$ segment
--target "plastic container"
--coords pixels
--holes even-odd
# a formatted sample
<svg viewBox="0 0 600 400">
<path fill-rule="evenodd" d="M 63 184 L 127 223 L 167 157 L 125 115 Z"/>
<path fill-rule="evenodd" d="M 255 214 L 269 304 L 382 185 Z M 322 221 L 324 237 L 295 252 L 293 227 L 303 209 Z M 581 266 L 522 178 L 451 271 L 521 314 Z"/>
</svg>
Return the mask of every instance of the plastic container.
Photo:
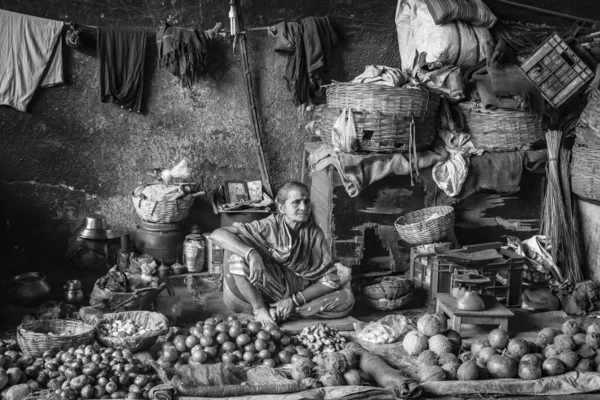
<svg viewBox="0 0 600 400">
<path fill-rule="evenodd" d="M 524 258 L 509 250 L 501 248 L 497 249 L 502 256 L 503 260 L 482 266 L 464 266 L 441 260 L 432 252 L 421 252 L 413 248 L 411 252 L 411 257 L 409 277 L 413 280 L 416 289 L 421 289 L 427 293 L 427 299 L 431 301 L 436 298 L 437 293 L 450 293 L 452 286 L 452 275 L 455 271 L 460 274 L 469 271 L 476 271 L 480 274 L 490 278 L 491 283 L 484 286 L 483 294 L 489 294 L 508 307 L 521 307 L 521 300 L 524 264 Z M 464 248 L 452 251 L 461 252 L 469 252 Z"/>
<path fill-rule="evenodd" d="M 224 253 L 224 249 L 213 243 L 210 237 L 210 233 L 205 233 L 201 235 L 204 237 L 206 245 L 206 254 L 207 268 L 209 273 L 223 273 Z"/>
</svg>

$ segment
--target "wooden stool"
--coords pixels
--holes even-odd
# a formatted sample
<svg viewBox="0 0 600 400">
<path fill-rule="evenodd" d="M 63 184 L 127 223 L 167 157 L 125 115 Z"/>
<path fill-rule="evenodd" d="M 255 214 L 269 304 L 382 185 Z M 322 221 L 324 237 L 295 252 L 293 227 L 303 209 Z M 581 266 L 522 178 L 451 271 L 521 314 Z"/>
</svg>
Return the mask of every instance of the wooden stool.
<svg viewBox="0 0 600 400">
<path fill-rule="evenodd" d="M 508 330 L 508 318 L 512 317 L 515 315 L 503 305 L 499 303 L 496 299 L 490 296 L 481 296 L 485 303 L 486 307 L 485 311 L 470 311 L 460 310 L 456 308 L 456 299 L 449 294 L 441 293 L 436 294 L 437 299 L 436 312 L 443 312 L 452 319 L 452 329 L 460 333 L 461 324 L 499 325 L 501 329 Z"/>
</svg>

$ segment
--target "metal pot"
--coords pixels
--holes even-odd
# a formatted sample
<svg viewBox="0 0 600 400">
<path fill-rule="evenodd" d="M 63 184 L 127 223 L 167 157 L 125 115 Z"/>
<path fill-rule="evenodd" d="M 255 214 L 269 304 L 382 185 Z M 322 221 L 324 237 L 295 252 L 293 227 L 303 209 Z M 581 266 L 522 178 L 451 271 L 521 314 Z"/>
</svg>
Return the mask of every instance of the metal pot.
<svg viewBox="0 0 600 400">
<path fill-rule="evenodd" d="M 74 305 L 79 305 L 83 303 L 84 297 L 83 291 L 81 286 L 81 282 L 78 280 L 68 280 L 63 287 L 64 289 L 64 298 L 66 303 Z"/>
<path fill-rule="evenodd" d="M 183 250 L 183 244 L 185 237 L 184 226 L 182 222 L 177 223 L 161 224 L 148 222 L 142 220 L 137 228 L 134 241 L 137 252 L 141 254 L 148 254 L 167 266 L 171 265 L 181 258 Z"/>
<path fill-rule="evenodd" d="M 40 304 L 47 299 L 50 293 L 51 289 L 50 285 L 45 281 L 46 275 L 38 272 L 30 272 L 15 276 L 13 279 L 13 284 L 9 290 L 10 296 L 17 305 L 26 306 L 35 306 Z"/>
</svg>

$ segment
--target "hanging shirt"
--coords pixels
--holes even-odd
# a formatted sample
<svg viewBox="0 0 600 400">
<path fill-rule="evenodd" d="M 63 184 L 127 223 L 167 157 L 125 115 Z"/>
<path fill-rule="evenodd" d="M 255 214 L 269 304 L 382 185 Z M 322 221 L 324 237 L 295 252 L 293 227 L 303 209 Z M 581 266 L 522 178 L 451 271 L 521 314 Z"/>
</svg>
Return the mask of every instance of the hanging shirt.
<svg viewBox="0 0 600 400">
<path fill-rule="evenodd" d="M 144 80 L 144 66 L 146 51 L 147 32 L 125 31 L 113 29 L 98 28 L 97 46 L 100 62 L 100 97 L 102 102 L 112 101 L 132 111 L 141 112 Z"/>
<path fill-rule="evenodd" d="M 0 71 L 0 105 L 7 105 L 24 112 L 38 87 L 46 87 L 64 83 L 63 70 L 61 33 L 63 25 L 63 21 L 56 21 L 3 10 L 0 10 Z"/>
</svg>

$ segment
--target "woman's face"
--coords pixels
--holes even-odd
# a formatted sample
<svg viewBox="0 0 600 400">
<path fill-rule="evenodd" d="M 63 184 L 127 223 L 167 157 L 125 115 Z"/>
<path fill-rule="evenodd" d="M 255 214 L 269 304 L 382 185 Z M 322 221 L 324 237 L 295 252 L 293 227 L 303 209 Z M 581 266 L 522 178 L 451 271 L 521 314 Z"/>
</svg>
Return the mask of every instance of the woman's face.
<svg viewBox="0 0 600 400">
<path fill-rule="evenodd" d="M 307 194 L 298 189 L 293 189 L 289 191 L 287 199 L 283 205 L 279 204 L 279 210 L 284 216 L 288 225 L 292 228 L 296 228 L 302 223 L 307 221 L 310 216 L 311 211 L 310 198 Z"/>
</svg>

